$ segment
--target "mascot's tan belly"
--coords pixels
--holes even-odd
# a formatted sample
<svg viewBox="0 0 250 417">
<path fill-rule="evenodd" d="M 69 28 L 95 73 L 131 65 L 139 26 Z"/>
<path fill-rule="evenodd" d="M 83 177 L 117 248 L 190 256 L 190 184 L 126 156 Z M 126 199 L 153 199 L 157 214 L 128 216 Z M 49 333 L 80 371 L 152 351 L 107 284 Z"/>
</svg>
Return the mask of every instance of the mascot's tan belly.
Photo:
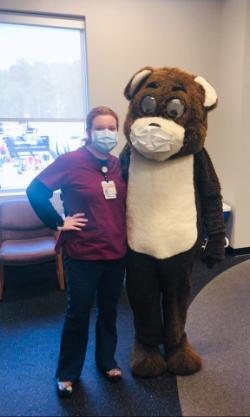
<svg viewBox="0 0 250 417">
<path fill-rule="evenodd" d="M 193 155 L 191 155 L 161 162 L 146 159 L 142 157 L 137 153 L 132 152 L 129 170 L 129 176 L 127 206 L 127 220 L 128 242 L 130 248 L 137 252 L 146 254 L 159 259 L 168 258 L 191 249 L 194 245 L 197 239 L 197 210 L 195 202 L 194 177 L 194 164 Z"/>
</svg>

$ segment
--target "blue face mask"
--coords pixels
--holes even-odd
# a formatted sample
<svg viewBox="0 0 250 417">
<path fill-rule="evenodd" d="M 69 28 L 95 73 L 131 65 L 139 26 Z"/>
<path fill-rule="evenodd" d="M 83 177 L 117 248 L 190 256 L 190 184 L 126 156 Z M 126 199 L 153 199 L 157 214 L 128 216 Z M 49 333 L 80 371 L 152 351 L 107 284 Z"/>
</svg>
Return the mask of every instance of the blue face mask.
<svg viewBox="0 0 250 417">
<path fill-rule="evenodd" d="M 94 130 L 92 133 L 92 143 L 95 148 L 102 153 L 108 153 L 117 145 L 118 141 L 117 131 L 112 131 L 108 129 L 105 129 L 101 130 Z"/>
</svg>

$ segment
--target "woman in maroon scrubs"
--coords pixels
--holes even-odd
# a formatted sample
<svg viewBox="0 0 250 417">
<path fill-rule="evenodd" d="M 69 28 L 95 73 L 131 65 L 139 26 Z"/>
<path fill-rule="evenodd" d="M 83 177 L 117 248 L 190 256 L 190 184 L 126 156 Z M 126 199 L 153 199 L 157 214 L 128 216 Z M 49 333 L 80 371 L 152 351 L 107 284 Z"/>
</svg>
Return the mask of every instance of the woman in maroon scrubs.
<svg viewBox="0 0 250 417">
<path fill-rule="evenodd" d="M 42 221 L 52 229 L 61 231 L 55 249 L 63 248 L 67 285 L 68 305 L 62 334 L 60 351 L 56 375 L 58 394 L 63 397 L 72 395 L 74 384 L 80 378 L 87 347 L 90 310 L 97 295 L 96 344 L 95 355 L 97 366 L 110 381 L 117 381 L 123 375 L 115 359 L 117 340 L 116 321 L 118 300 L 121 293 L 125 270 L 126 238 L 125 213 L 126 185 L 122 177 L 119 159 L 109 153 L 117 145 L 117 135 L 119 124 L 117 114 L 107 107 L 96 107 L 87 115 L 87 139 L 86 146 L 60 156 L 34 179 L 27 189 L 27 195 L 35 211 Z M 66 216 L 63 220 L 50 202 L 53 192 L 60 189 Z"/>
</svg>

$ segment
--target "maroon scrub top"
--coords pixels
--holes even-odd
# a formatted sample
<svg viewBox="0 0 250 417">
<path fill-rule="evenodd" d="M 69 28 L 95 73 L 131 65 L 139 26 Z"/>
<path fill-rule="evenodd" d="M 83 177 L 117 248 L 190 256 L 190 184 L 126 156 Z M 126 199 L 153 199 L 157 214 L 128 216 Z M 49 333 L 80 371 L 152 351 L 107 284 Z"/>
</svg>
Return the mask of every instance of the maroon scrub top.
<svg viewBox="0 0 250 417">
<path fill-rule="evenodd" d="M 101 169 L 103 162 L 95 157 L 88 149 L 83 147 L 71 152 L 65 154 L 59 157 L 36 177 L 52 191 L 61 189 L 63 202 L 66 215 L 72 215 L 78 213 L 84 213 L 88 221 L 86 226 L 80 231 L 70 231 L 62 232 L 56 245 L 56 249 L 63 246 L 65 253 L 72 258 L 86 260 L 113 260 L 123 258 L 126 252 L 126 231 L 125 216 L 126 194 L 126 185 L 122 177 L 119 159 L 110 154 L 105 164 L 108 169 L 107 178 L 115 182 L 117 193 L 117 198 L 113 199 L 105 199 L 101 183 L 104 179 Z"/>
</svg>

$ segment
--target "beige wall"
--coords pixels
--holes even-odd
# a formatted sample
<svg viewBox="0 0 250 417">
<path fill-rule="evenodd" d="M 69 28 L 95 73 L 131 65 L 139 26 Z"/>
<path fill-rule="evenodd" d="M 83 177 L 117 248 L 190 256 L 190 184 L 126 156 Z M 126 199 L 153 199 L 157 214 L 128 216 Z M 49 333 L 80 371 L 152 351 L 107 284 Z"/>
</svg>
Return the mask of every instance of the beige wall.
<svg viewBox="0 0 250 417">
<path fill-rule="evenodd" d="M 222 9 L 221 24 L 219 74 L 219 85 L 218 130 L 217 139 L 211 142 L 211 151 L 219 175 L 222 181 L 224 199 L 232 206 L 233 214 L 231 221 L 231 246 L 235 248 L 250 247 L 250 223 L 249 219 L 250 189 L 248 184 L 250 180 L 250 142 L 249 137 L 250 127 L 249 108 L 250 90 L 249 85 L 250 63 L 250 54 L 249 50 L 250 40 L 250 2 L 246 0 L 224 0 Z"/>
<path fill-rule="evenodd" d="M 242 124 L 241 135 L 239 142 L 239 148 L 240 146 L 239 155 L 240 169 L 237 178 L 238 181 L 237 186 L 239 198 L 239 202 L 237 202 L 237 215 L 235 221 L 235 246 L 250 246 L 250 104 L 249 106 L 250 100 L 250 1 L 245 0 L 246 6 L 245 23 L 246 27 L 244 49 L 243 71 L 242 90 L 243 90 L 242 97 L 242 109 L 241 120 Z"/>
<path fill-rule="evenodd" d="M 156 66 L 178 66 L 186 69 L 191 72 L 203 75 L 216 85 L 218 84 L 218 76 L 217 65 L 219 50 L 218 42 L 220 27 L 220 1 L 215 0 L 95 0 L 0 0 L 0 8 L 4 8 L 20 10 L 78 14 L 86 17 L 89 93 L 89 103 L 90 107 L 102 104 L 106 104 L 117 110 L 122 122 L 124 119 L 128 103 L 123 96 L 123 91 L 127 82 L 136 71 L 146 65 Z M 121 132 L 121 144 L 117 151 L 118 153 L 124 143 Z"/>
<path fill-rule="evenodd" d="M 244 69 L 249 63 L 249 58 L 242 59 L 246 53 L 246 37 L 250 35 L 246 24 L 249 1 L 244 0 L 84 0 L 0 0 L 0 8 L 31 11 L 77 14 L 86 16 L 88 68 L 89 92 L 89 107 L 101 104 L 109 105 L 117 111 L 123 123 L 128 103 L 123 96 L 124 87 L 135 71 L 146 65 L 156 66 L 178 66 L 196 74 L 202 75 L 210 81 L 218 91 L 220 97 L 219 108 L 209 115 L 209 130 L 206 146 L 211 155 L 220 178 L 225 199 L 228 203 L 232 203 L 235 213 L 235 224 L 232 240 L 234 247 L 250 246 L 250 240 L 246 232 L 247 210 L 246 205 L 249 200 L 245 192 L 240 193 L 239 188 L 241 178 L 250 178 L 249 173 L 244 172 L 247 158 L 247 128 L 248 118 L 243 119 L 242 109 L 247 107 L 248 95 L 242 91 L 247 81 L 247 73 Z M 121 131 L 121 143 L 117 153 L 125 142 Z M 237 165 L 237 181 L 234 170 Z M 242 144 L 238 147 L 238 139 Z M 237 78 L 238 82 L 231 82 Z"/>
</svg>

